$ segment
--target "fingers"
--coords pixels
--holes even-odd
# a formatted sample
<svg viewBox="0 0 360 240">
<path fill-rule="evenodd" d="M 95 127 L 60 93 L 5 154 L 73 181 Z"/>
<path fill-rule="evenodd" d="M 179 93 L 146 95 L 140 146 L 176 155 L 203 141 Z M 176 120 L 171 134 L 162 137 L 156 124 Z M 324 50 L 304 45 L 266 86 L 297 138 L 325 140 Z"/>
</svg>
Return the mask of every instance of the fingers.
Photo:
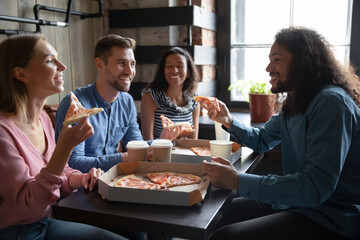
<svg viewBox="0 0 360 240">
<path fill-rule="evenodd" d="M 236 190 L 238 185 L 238 174 L 236 170 L 236 169 L 231 166 L 226 165 L 218 163 L 214 163 L 208 162 L 204 160 L 202 164 L 202 168 L 203 172 L 209 176 L 211 181 L 214 186 L 221 188 L 232 190 Z M 219 158 L 213 158 L 216 159 L 221 159 Z"/>
<path fill-rule="evenodd" d="M 215 157 L 211 157 L 211 159 L 214 163 L 215 162 L 225 165 L 231 165 L 230 161 L 226 159 L 222 158 L 224 157 L 213 156 Z"/>
<path fill-rule="evenodd" d="M 105 172 L 99 168 L 93 168 L 84 176 L 83 180 L 83 184 L 85 188 L 85 189 L 89 189 L 89 191 L 92 191 L 94 187 L 97 183 L 98 178 Z"/>
<path fill-rule="evenodd" d="M 176 139 L 179 135 L 181 131 L 181 126 L 176 126 L 178 127 L 168 128 L 163 128 L 163 129 L 159 138 L 160 139 L 168 139 L 172 141 L 172 140 Z"/>
<path fill-rule="evenodd" d="M 153 161 L 153 152 L 152 147 L 149 147 L 147 150 L 147 160 L 149 161 Z"/>
<path fill-rule="evenodd" d="M 81 129 L 80 130 L 85 126 L 89 117 L 88 113 L 87 115 L 86 115 L 80 119 L 79 123 L 75 126 L 77 126 Z"/>
<path fill-rule="evenodd" d="M 208 115 L 209 119 L 214 120 L 215 120 L 216 117 L 218 113 L 218 111 L 214 109 L 209 109 L 208 111 Z"/>
</svg>

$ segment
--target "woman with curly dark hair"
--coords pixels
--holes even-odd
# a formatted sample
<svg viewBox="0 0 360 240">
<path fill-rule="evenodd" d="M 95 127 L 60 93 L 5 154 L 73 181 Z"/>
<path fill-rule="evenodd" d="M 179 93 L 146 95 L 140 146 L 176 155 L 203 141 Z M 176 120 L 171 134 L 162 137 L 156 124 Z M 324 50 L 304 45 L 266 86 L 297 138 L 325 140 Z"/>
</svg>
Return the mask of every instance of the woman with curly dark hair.
<svg viewBox="0 0 360 240">
<path fill-rule="evenodd" d="M 213 109 L 208 112 L 209 118 L 223 124 L 229 132 L 233 134 L 240 143 L 260 153 L 269 151 L 281 142 L 282 175 L 274 175 L 260 176 L 247 173 L 238 173 L 229 161 L 219 158 L 212 158 L 219 163 L 203 162 L 203 168 L 215 186 L 236 191 L 240 197 L 233 200 L 219 227 L 211 239 L 360 239 L 360 163 L 359 159 L 360 137 L 359 79 L 350 67 L 342 67 L 335 58 L 327 41 L 315 31 L 299 27 L 293 27 L 279 31 L 269 53 L 270 62 L 266 69 L 270 76 L 271 89 L 272 93 L 286 93 L 287 97 L 279 114 L 275 115 L 260 129 L 246 126 L 230 114 L 225 104 L 220 103 L 220 113 Z"/>
<path fill-rule="evenodd" d="M 198 133 L 198 123 L 200 108 L 195 100 L 193 100 L 197 87 L 197 83 L 199 79 L 199 75 L 196 67 L 189 53 L 184 49 L 177 47 L 173 47 L 164 53 L 160 61 L 157 72 L 153 81 L 148 84 L 143 95 L 141 103 L 141 123 L 143 139 L 148 140 L 158 138 L 163 128 L 161 122 L 160 115 L 167 117 L 174 122 L 189 122 L 194 125 L 195 131 L 188 136 L 181 134 L 177 137 L 185 137 L 197 139 Z"/>
</svg>

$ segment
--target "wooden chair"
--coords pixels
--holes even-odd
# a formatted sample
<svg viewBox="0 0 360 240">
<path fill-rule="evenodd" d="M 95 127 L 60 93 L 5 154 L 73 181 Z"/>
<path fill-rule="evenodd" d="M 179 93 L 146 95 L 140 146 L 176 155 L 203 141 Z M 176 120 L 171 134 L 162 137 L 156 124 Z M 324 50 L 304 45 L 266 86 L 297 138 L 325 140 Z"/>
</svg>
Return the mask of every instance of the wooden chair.
<svg viewBox="0 0 360 240">
<path fill-rule="evenodd" d="M 56 120 L 55 119 L 56 113 L 58 106 L 59 105 L 45 105 L 44 108 L 45 112 L 46 111 L 50 118 L 54 129 L 55 129 L 55 124 Z"/>
</svg>

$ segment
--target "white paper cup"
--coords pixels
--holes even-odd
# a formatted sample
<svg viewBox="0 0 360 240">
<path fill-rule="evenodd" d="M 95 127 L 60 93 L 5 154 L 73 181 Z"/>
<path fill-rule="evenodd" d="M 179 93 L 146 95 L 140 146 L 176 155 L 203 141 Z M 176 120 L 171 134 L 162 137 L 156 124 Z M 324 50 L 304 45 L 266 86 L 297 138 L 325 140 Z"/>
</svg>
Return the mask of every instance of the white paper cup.
<svg viewBox="0 0 360 240">
<path fill-rule="evenodd" d="M 140 141 L 136 140 L 134 141 L 129 141 L 127 145 L 128 155 L 129 161 L 146 161 L 147 159 L 147 149 L 149 146 L 146 141 Z"/>
<path fill-rule="evenodd" d="M 215 132 L 216 140 L 222 140 L 229 141 L 230 139 L 230 134 L 223 129 L 222 129 L 221 125 L 223 124 L 216 122 L 215 123 Z"/>
<path fill-rule="evenodd" d="M 158 140 L 154 140 L 151 145 L 153 152 L 153 158 L 155 162 L 170 162 L 171 160 L 171 155 L 172 147 L 173 145 L 171 141 L 166 139 L 156 139 Z"/>
<path fill-rule="evenodd" d="M 220 140 L 212 140 L 214 141 L 210 141 L 210 144 L 211 156 L 217 156 L 222 157 L 228 160 L 230 160 L 232 150 L 232 146 L 233 142 L 232 141 Z"/>
</svg>

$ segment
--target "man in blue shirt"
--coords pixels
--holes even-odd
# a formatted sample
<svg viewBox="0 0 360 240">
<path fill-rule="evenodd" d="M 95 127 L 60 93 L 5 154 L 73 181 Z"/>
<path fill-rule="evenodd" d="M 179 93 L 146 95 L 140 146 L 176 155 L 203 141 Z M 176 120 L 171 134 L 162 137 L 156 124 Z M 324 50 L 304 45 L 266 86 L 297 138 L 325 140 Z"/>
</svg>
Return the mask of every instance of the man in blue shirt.
<svg viewBox="0 0 360 240">
<path fill-rule="evenodd" d="M 94 129 L 94 135 L 74 148 L 68 163 L 73 168 L 78 169 L 83 172 L 88 172 L 92 167 L 100 168 L 105 171 L 120 162 L 124 162 L 128 161 L 128 157 L 127 152 L 118 152 L 119 142 L 123 139 L 123 147 L 131 140 L 143 140 L 137 121 L 137 113 L 133 98 L 127 92 L 136 73 L 135 69 L 136 63 L 134 55 L 134 50 L 136 43 L 134 39 L 119 36 L 112 33 L 101 38 L 96 45 L 95 50 L 95 64 L 97 71 L 97 78 L 95 83 L 88 86 L 76 89 L 74 93 L 85 108 L 89 109 L 95 107 L 104 109 L 104 111 L 89 118 L 89 120 Z M 55 138 L 57 139 L 62 128 L 65 117 L 70 104 L 70 98 L 68 94 L 61 102 L 58 108 L 56 116 Z M 160 137 L 172 140 L 179 134 L 180 129 L 176 129 L 172 131 L 165 129 Z"/>
<path fill-rule="evenodd" d="M 270 62 L 266 69 L 271 79 L 272 93 L 288 93 L 279 115 L 275 115 L 260 129 L 247 126 L 231 116 L 226 106 L 222 102 L 220 112 L 212 109 L 208 112 L 209 118 L 218 122 L 241 143 L 259 153 L 267 152 L 281 142 L 283 176 L 273 175 L 261 176 L 237 172 L 229 162 L 221 158 L 212 158 L 219 163 L 203 163 L 204 170 L 210 177 L 215 186 L 236 191 L 240 197 L 233 200 L 218 229 L 210 239 L 360 239 L 360 160 L 359 156 L 360 142 L 360 96 L 359 79 L 350 68 L 345 69 L 336 60 L 327 42 L 317 32 L 304 28 L 291 28 L 282 30 L 277 34 L 269 56 Z"/>
</svg>

